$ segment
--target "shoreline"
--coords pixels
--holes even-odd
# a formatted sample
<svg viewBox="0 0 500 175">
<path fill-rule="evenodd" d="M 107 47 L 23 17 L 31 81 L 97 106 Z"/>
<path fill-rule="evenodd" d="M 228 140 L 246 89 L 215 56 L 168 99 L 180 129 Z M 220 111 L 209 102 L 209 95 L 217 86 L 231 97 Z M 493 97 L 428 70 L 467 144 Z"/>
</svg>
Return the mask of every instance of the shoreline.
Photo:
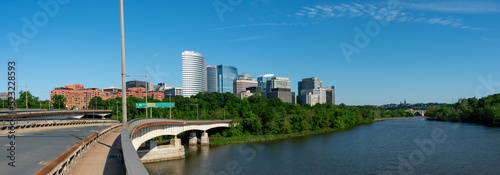
<svg viewBox="0 0 500 175">
<path fill-rule="evenodd" d="M 376 121 L 372 121 L 372 122 L 361 124 L 354 126 L 349 126 L 342 128 L 332 129 L 334 128 L 325 128 L 313 131 L 302 132 L 286 134 L 261 135 L 257 135 L 241 136 L 228 137 L 210 138 L 210 147 L 227 145 L 244 143 L 259 142 L 271 141 L 291 138 L 298 137 L 307 136 L 326 133 L 341 131 L 354 128 L 362 125 L 371 124 L 375 122 Z"/>
</svg>

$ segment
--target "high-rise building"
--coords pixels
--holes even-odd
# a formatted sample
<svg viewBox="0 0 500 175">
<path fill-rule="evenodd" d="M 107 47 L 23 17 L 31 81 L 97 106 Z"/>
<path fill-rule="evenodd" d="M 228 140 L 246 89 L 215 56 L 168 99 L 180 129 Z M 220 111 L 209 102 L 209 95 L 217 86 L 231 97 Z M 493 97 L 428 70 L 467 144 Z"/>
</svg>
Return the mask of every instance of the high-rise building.
<svg viewBox="0 0 500 175">
<path fill-rule="evenodd" d="M 193 51 L 183 51 L 182 54 L 182 68 L 183 90 L 183 97 L 189 97 L 197 94 L 200 92 L 207 91 L 207 77 L 206 60 L 204 56 L 200 53 Z"/>
<path fill-rule="evenodd" d="M 258 85 L 258 83 L 252 76 L 245 72 L 244 72 L 237 77 L 239 78 L 234 79 L 233 82 L 233 94 L 237 96 L 242 92 L 246 92 L 247 90 L 247 88 L 253 87 L 257 87 Z"/>
<path fill-rule="evenodd" d="M 273 77 L 267 82 L 266 87 L 267 85 L 266 89 L 270 89 L 271 90 L 276 88 L 287 89 L 291 90 L 291 81 L 290 83 L 289 78 L 279 77 Z"/>
<path fill-rule="evenodd" d="M 266 98 L 267 98 L 267 93 L 270 92 L 271 89 L 267 89 L 267 82 L 273 78 L 274 76 L 275 78 L 274 74 L 264 74 L 266 75 L 262 75 L 257 78 L 258 83 L 258 87 L 259 87 L 261 92 L 263 93 Z"/>
<path fill-rule="evenodd" d="M 322 87 L 322 81 L 319 79 L 321 78 L 313 77 L 311 78 L 302 79 L 301 84 L 301 90 L 310 89 L 317 89 L 321 87 Z M 299 94 L 301 93 L 300 91 Z"/>
<path fill-rule="evenodd" d="M 169 96 L 173 97 L 178 96 L 182 96 L 183 94 L 183 89 L 181 88 L 170 87 L 172 88 L 166 89 L 164 91 L 165 97 L 169 97 Z"/>
<path fill-rule="evenodd" d="M 134 79 L 130 81 L 127 81 L 126 84 L 126 89 L 130 88 L 134 88 L 141 87 L 146 88 L 146 81 L 142 81 Z"/>
<path fill-rule="evenodd" d="M 236 77 L 237 79 L 238 73 L 237 68 L 233 66 L 222 64 L 217 66 L 217 89 L 219 93 L 223 93 L 228 92 L 233 93 L 233 81 Z"/>
<path fill-rule="evenodd" d="M 281 99 L 282 102 L 290 103 L 294 102 L 292 100 L 292 91 L 291 93 L 290 89 L 280 88 L 274 88 L 276 89 L 272 89 L 270 93 L 269 91 L 267 94 L 267 98 L 270 99 L 277 98 Z"/>
<path fill-rule="evenodd" d="M 157 83 L 159 84 L 152 86 L 154 87 L 153 91 L 158 92 L 163 92 L 165 90 L 171 88 L 169 87 L 168 87 L 166 83 Z"/>
<path fill-rule="evenodd" d="M 329 89 L 325 87 L 322 87 L 322 82 L 319 78 L 315 77 L 311 77 L 313 78 L 309 78 L 303 79 L 298 84 L 299 94 L 297 98 L 297 102 L 301 105 L 309 104 L 310 105 L 314 105 L 317 103 L 330 103 L 334 104 L 335 102 L 335 94 L 334 89 Z M 333 85 L 332 88 L 334 88 Z"/>
<path fill-rule="evenodd" d="M 271 79 L 267 81 L 266 86 L 266 90 L 268 90 L 266 98 L 271 99 L 276 98 L 280 98 L 283 102 L 292 103 L 292 92 L 290 91 L 291 87 L 291 83 L 288 78 L 280 77 L 272 77 Z"/>
<path fill-rule="evenodd" d="M 207 69 L 207 91 L 210 92 L 217 92 L 217 67 L 212 66 L 208 66 Z"/>
<path fill-rule="evenodd" d="M 330 103 L 335 104 L 335 93 L 334 86 L 332 86 L 331 89 L 326 89 L 326 103 Z"/>
</svg>

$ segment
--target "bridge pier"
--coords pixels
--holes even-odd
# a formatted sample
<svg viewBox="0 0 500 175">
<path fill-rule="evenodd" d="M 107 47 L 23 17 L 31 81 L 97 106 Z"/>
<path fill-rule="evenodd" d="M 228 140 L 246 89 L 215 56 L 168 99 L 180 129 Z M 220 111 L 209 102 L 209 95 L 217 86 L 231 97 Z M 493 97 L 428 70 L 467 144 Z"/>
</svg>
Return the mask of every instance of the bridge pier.
<svg viewBox="0 0 500 175">
<path fill-rule="evenodd" d="M 142 163 L 155 162 L 163 161 L 167 160 L 180 159 L 185 157 L 185 149 L 183 145 L 181 143 L 181 139 L 179 139 L 175 136 L 174 138 L 170 140 L 170 145 L 167 145 L 157 146 L 157 141 L 155 140 L 151 140 L 147 142 L 146 143 L 147 150 L 139 150 L 137 151 L 139 156 Z"/>
<path fill-rule="evenodd" d="M 190 134 L 189 141 L 189 145 L 197 145 L 198 139 L 196 135 L 196 132 L 191 132 Z"/>
<path fill-rule="evenodd" d="M 146 142 L 146 147 L 150 149 L 151 150 L 152 150 L 156 148 L 157 148 L 157 140 L 150 140 Z"/>
<path fill-rule="evenodd" d="M 208 132 L 207 134 L 205 130 L 202 134 L 201 141 L 201 145 L 209 145 L 209 141 Z"/>
</svg>

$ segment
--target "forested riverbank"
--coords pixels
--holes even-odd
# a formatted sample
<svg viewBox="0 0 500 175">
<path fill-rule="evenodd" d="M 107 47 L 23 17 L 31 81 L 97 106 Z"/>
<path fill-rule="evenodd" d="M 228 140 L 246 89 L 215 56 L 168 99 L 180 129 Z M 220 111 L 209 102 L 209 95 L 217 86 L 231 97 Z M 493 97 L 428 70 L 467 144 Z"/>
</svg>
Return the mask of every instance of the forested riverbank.
<svg viewBox="0 0 500 175">
<path fill-rule="evenodd" d="M 465 122 L 482 124 L 487 125 L 500 126 L 500 94 L 489 95 L 489 96 L 478 99 L 477 98 L 459 99 L 457 103 L 450 104 L 444 105 L 440 107 L 431 107 L 427 109 L 426 115 L 437 120 L 459 122 Z"/>
</svg>

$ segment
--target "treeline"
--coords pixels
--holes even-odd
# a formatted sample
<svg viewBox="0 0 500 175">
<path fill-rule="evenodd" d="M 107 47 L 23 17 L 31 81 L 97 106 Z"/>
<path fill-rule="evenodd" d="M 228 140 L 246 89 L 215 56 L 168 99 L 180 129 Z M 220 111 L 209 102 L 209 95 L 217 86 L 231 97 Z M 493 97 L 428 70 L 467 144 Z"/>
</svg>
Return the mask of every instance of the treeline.
<svg viewBox="0 0 500 175">
<path fill-rule="evenodd" d="M 52 104 L 47 100 L 42 100 L 38 97 L 32 95 L 29 91 L 25 91 L 21 90 L 18 94 L 20 95 L 15 99 L 15 107 L 19 109 L 25 109 L 27 103 L 29 109 L 49 109 L 49 106 L 50 108 Z M 8 108 L 10 103 L 11 103 L 9 99 L 0 99 L 1 107 L 2 108 Z M 25 102 L 27 101 L 28 103 Z"/>
<path fill-rule="evenodd" d="M 500 125 L 500 94 L 494 94 L 480 99 L 474 98 L 463 99 L 459 99 L 457 103 L 444 105 L 445 106 L 427 108 L 427 116 L 440 120 L 446 121 L 465 122 L 476 123 L 488 125 Z"/>
<path fill-rule="evenodd" d="M 262 95 L 257 94 L 242 100 L 231 93 L 202 92 L 190 98 L 182 97 L 172 97 L 170 102 L 175 102 L 175 108 L 172 108 L 172 119 L 178 119 L 193 120 L 197 119 L 197 105 L 199 113 L 198 119 L 202 120 L 221 119 L 233 119 L 234 123 L 238 123 L 238 125 L 224 132 L 224 136 L 254 135 L 277 134 L 283 134 L 317 130 L 325 128 L 343 128 L 373 122 L 373 118 L 396 117 L 409 117 L 414 115 L 403 110 L 397 110 L 389 111 L 372 107 L 325 104 L 317 104 L 313 106 L 301 106 L 297 104 L 284 103 L 279 98 L 271 99 L 266 99 Z M 121 116 L 121 98 L 106 100 L 96 97 L 96 99 L 92 99 L 87 109 L 94 109 L 94 104 L 97 104 L 96 109 L 109 109 L 113 110 L 113 119 L 117 116 Z M 145 109 L 135 107 L 135 103 L 144 103 L 146 100 L 130 96 L 127 99 L 127 111 L 129 119 L 145 117 Z M 148 113 L 153 112 L 152 117 L 167 118 L 170 116 L 168 108 L 149 108 Z M 160 102 L 149 97 L 147 102 Z M 169 98 L 164 98 L 161 102 L 169 102 Z"/>
</svg>

